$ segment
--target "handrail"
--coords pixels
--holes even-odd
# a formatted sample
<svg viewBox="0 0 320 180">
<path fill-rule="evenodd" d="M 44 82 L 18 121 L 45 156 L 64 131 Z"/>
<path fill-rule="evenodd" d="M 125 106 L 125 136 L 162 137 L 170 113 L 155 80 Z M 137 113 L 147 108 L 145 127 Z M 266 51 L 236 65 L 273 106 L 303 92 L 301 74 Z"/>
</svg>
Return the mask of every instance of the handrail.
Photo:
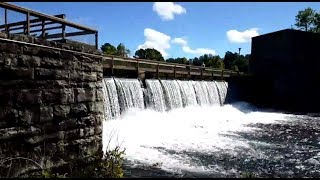
<svg viewBox="0 0 320 180">
<path fill-rule="evenodd" d="M 111 62 L 113 62 L 115 57 L 120 59 L 119 60 L 119 61 L 126 62 L 131 62 L 136 63 L 138 60 L 139 62 L 140 63 L 151 64 L 161 66 L 169 66 L 173 67 L 176 66 L 177 68 L 178 63 L 171 63 L 156 61 L 141 59 L 127 58 L 123 58 L 119 56 L 113 56 L 99 55 L 82 52 L 71 50 L 60 48 L 43 45 L 31 43 L 20 41 L 10 39 L 0 38 L 0 42 L 8 42 L 20 44 L 28 45 L 30 46 L 43 48 L 61 51 L 74 53 L 77 54 L 89 56 L 89 57 L 100 58 L 104 60 L 111 60 Z M 204 70 L 207 71 L 215 71 L 227 72 L 236 73 L 235 71 L 223 69 L 215 69 L 213 70 L 209 68 L 204 68 Z M 201 67 L 190 65 L 184 65 L 186 66 L 190 66 L 190 68 L 199 69 L 203 68 Z M 132 61 L 127 60 L 127 59 L 131 59 Z"/>
<path fill-rule="evenodd" d="M 199 69 L 197 70 L 203 69 L 207 71 L 221 71 L 222 69 L 208 67 L 202 68 L 204 67 L 198 66 L 190 65 L 175 63 L 160 61 L 145 59 L 136 58 L 124 57 L 112 55 L 103 55 L 104 57 L 109 58 L 116 58 L 123 59 L 119 61 L 133 62 L 131 61 L 135 60 L 133 61 L 139 60 L 141 62 L 145 62 L 145 64 L 149 63 L 155 65 L 158 63 L 161 65 L 166 66 L 174 67 L 175 66 L 179 68 L 184 68 L 189 67 L 193 69 Z M 226 69 L 223 69 L 226 72 L 236 72 L 234 71 Z"/>
<path fill-rule="evenodd" d="M 67 37 L 86 35 L 95 35 L 95 48 L 98 49 L 98 31 L 94 29 L 87 27 L 65 20 L 65 14 L 61 14 L 53 16 L 42 13 L 36 11 L 21 7 L 15 5 L 10 3 L 4 2 L 0 2 L 0 8 L 4 8 L 5 12 L 4 21 L 4 25 L 0 25 L 0 29 L 4 28 L 6 33 L 8 34 L 12 31 L 17 30 L 22 30 L 22 32 L 18 32 L 15 34 L 23 34 L 30 35 L 30 33 L 41 32 L 40 38 L 50 39 L 61 38 L 64 40 Z M 12 23 L 8 23 L 7 10 L 10 10 L 21 13 L 26 15 L 26 20 Z M 61 29 L 61 33 L 51 34 L 46 33 L 46 31 L 55 29 Z M 77 32 L 66 33 L 66 28 L 68 27 L 74 28 L 78 30 Z M 55 23 L 60 25 L 58 26 L 46 28 L 45 26 L 51 24 L 55 24 Z M 40 29 L 29 30 L 33 27 L 38 27 L 41 26 Z M 31 19 L 31 17 L 35 17 L 35 19 Z"/>
<path fill-rule="evenodd" d="M 43 13 L 37 12 L 26 8 L 20 7 L 10 3 L 4 2 L 0 2 L 0 7 L 8 9 L 22 13 L 26 14 L 28 13 L 31 15 L 35 16 L 39 18 L 43 18 L 43 17 L 49 20 L 60 23 L 66 25 L 70 26 L 71 27 L 88 31 L 97 32 L 97 30 L 86 27 L 75 23 L 72 23 L 68 21 L 64 20 L 60 18 L 49 15 L 47 15 Z"/>
</svg>

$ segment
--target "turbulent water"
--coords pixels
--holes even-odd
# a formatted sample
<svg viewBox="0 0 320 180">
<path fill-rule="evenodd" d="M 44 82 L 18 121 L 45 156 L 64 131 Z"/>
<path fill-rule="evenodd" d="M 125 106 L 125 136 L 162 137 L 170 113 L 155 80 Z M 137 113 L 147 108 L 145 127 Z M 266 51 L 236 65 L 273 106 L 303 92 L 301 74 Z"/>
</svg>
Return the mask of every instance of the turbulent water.
<svg viewBox="0 0 320 180">
<path fill-rule="evenodd" d="M 249 172 L 257 174 L 262 177 L 316 177 L 320 175 L 320 140 L 319 136 L 320 130 L 320 118 L 305 116 L 301 116 L 279 113 L 262 111 L 245 102 L 224 105 L 220 106 L 226 97 L 228 84 L 224 82 L 208 81 L 194 81 L 146 80 L 145 96 L 141 95 L 143 91 L 136 81 L 131 81 L 137 85 L 123 86 L 124 82 L 130 82 L 126 80 L 114 79 L 121 82 L 120 87 L 117 87 L 118 95 L 125 95 L 124 100 L 127 108 L 121 112 L 119 117 L 107 120 L 103 124 L 103 150 L 119 145 L 126 150 L 125 175 L 131 177 L 153 177 L 157 176 L 172 177 L 239 177 L 241 172 Z M 135 100 L 127 94 L 121 88 L 135 90 L 139 100 Z M 139 105 L 134 107 L 129 105 L 135 101 L 142 103 L 141 97 L 147 98 L 146 106 Z M 106 104 L 112 102 L 106 98 Z M 107 79 L 112 85 L 112 79 Z M 115 93 L 105 94 L 110 95 Z"/>
</svg>

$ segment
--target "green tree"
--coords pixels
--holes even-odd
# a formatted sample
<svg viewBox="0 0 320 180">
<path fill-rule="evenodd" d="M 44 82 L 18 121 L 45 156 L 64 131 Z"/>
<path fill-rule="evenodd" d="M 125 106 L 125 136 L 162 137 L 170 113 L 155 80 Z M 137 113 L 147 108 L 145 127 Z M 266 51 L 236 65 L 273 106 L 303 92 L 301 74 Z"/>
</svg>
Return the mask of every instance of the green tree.
<svg viewBox="0 0 320 180">
<path fill-rule="evenodd" d="M 146 59 L 146 51 L 144 49 L 140 49 L 136 51 L 135 54 L 136 57 L 142 59 Z"/>
<path fill-rule="evenodd" d="M 250 54 L 248 54 L 244 56 L 245 55 L 240 55 L 240 58 L 237 53 L 237 58 L 236 60 L 232 62 L 231 67 L 232 70 L 244 72 L 248 72 L 249 70 L 249 64 L 250 58 Z"/>
<path fill-rule="evenodd" d="M 313 28 L 313 32 L 320 33 L 320 11 L 319 13 L 315 13 L 313 21 L 314 27 Z"/>
<path fill-rule="evenodd" d="M 222 69 L 224 68 L 224 64 L 220 56 L 219 55 L 215 56 L 209 55 L 209 60 L 207 65 L 206 63 L 206 67 L 211 67 L 215 68 Z"/>
<path fill-rule="evenodd" d="M 309 31 L 313 31 L 313 28 L 315 16 L 316 13 L 315 10 L 309 7 L 305 9 L 301 11 L 300 10 L 296 16 L 296 22 L 295 26 L 297 26 L 300 30 Z"/>
<path fill-rule="evenodd" d="M 129 57 L 130 53 L 130 50 L 126 48 L 124 44 L 120 43 L 117 47 L 117 55 L 123 57 Z"/>
<path fill-rule="evenodd" d="M 176 59 L 174 58 L 169 58 L 165 60 L 167 61 L 165 62 L 175 63 L 176 61 Z"/>
<path fill-rule="evenodd" d="M 135 56 L 136 56 L 142 59 L 147 59 L 151 60 L 164 61 L 164 59 L 161 53 L 157 50 L 153 48 L 152 49 L 150 48 L 146 48 L 148 49 L 143 50 L 145 49 L 140 49 L 135 52 Z"/>
<path fill-rule="evenodd" d="M 109 55 L 117 55 L 117 50 L 114 46 L 109 43 L 106 43 L 102 45 L 100 49 L 101 49 L 104 54 Z"/>
<path fill-rule="evenodd" d="M 233 53 L 229 51 L 228 50 L 225 54 L 223 61 L 224 64 L 226 69 L 231 69 L 232 66 L 234 61 L 235 61 L 237 57 L 237 53 Z"/>
<path fill-rule="evenodd" d="M 200 58 L 196 57 L 194 59 L 193 57 L 192 64 L 196 66 L 201 66 L 203 62 L 203 61 L 200 60 Z"/>
</svg>

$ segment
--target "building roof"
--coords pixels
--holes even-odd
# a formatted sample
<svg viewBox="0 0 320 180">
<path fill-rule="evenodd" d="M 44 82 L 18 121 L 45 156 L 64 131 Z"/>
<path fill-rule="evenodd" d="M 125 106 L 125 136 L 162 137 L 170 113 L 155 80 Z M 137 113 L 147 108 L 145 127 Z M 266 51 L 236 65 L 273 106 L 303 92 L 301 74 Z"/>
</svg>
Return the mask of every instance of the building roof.
<svg viewBox="0 0 320 180">
<path fill-rule="evenodd" d="M 264 34 L 258 36 L 252 37 L 252 39 L 266 36 L 278 35 L 288 33 L 297 33 L 309 35 L 319 35 L 320 37 L 320 33 L 306 32 L 306 31 L 291 29 L 284 29 L 282 30 L 276 31 Z"/>
</svg>

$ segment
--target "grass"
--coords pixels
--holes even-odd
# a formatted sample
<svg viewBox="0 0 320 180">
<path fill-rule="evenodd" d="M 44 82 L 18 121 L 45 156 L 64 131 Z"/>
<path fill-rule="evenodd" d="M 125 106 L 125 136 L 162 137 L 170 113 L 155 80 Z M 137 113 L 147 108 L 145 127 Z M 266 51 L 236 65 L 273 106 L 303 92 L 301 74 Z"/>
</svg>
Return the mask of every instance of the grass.
<svg viewBox="0 0 320 180">
<path fill-rule="evenodd" d="M 125 150 L 121 150 L 120 146 L 118 144 L 115 148 L 111 149 L 107 148 L 108 149 L 104 155 L 103 153 L 103 158 L 101 158 L 101 151 L 97 152 L 90 157 L 94 161 L 90 161 L 87 159 L 78 159 L 72 162 L 68 162 L 68 164 L 61 167 L 55 168 L 46 168 L 46 162 L 54 156 L 54 153 L 49 153 L 52 155 L 47 156 L 43 154 L 36 159 L 32 159 L 24 157 L 7 157 L 0 160 L 0 178 L 5 178 L 20 177 L 27 178 L 25 177 L 40 178 L 67 178 L 82 177 L 111 178 L 123 178 L 123 170 L 122 168 L 124 160 Z"/>
</svg>

